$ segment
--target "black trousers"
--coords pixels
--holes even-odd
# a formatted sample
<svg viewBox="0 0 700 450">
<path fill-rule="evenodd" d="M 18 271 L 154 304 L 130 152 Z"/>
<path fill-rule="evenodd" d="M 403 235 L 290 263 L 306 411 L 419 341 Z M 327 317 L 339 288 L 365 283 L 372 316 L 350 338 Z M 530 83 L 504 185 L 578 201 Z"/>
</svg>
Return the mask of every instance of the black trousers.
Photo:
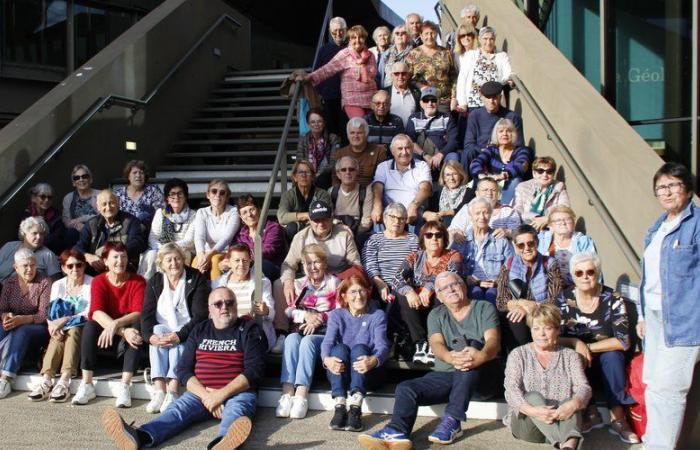
<svg viewBox="0 0 700 450">
<path fill-rule="evenodd" d="M 86 370 L 94 371 L 97 366 L 98 352 L 97 341 L 104 328 L 97 321 L 91 320 L 85 324 L 82 335 L 81 346 L 81 369 Z M 123 372 L 128 372 L 135 373 L 138 369 L 141 357 L 142 348 L 133 349 L 123 338 L 116 336 L 113 342 L 113 347 L 116 348 L 118 357 L 123 357 Z M 130 327 L 140 329 L 140 322 L 137 322 Z"/>
<path fill-rule="evenodd" d="M 531 334 L 525 318 L 519 322 L 512 322 L 507 317 L 507 313 L 501 313 L 500 316 L 501 332 L 503 345 L 508 352 L 521 345 L 531 342 Z"/>
<path fill-rule="evenodd" d="M 395 305 L 398 306 L 400 317 L 408 329 L 411 339 L 414 343 L 422 341 L 427 341 L 427 317 L 435 305 L 435 299 L 431 299 L 431 304 L 427 307 L 422 306 L 418 309 L 412 309 L 409 305 L 406 297 L 397 293 L 396 294 L 396 298 Z"/>
</svg>

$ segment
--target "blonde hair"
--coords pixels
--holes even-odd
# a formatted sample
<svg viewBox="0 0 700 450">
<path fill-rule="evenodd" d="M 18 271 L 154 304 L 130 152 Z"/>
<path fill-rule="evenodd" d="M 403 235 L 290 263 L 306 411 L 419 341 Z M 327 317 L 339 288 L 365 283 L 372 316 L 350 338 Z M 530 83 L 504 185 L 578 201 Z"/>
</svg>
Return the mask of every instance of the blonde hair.
<svg viewBox="0 0 700 450">
<path fill-rule="evenodd" d="M 327 253 L 321 245 L 314 243 L 305 246 L 302 251 L 302 258 L 306 258 L 308 256 L 312 255 L 316 256 L 322 260 L 327 263 Z"/>
<path fill-rule="evenodd" d="M 156 266 L 160 269 L 166 255 L 173 253 L 177 253 L 180 257 L 184 263 L 187 259 L 185 253 L 179 245 L 173 242 L 165 244 L 158 249 L 156 259 Z"/>
<path fill-rule="evenodd" d="M 471 50 L 475 50 L 477 47 L 477 42 L 478 42 L 476 29 L 470 24 L 461 24 L 455 33 L 454 48 L 456 55 L 463 55 L 466 51 Z M 472 35 L 472 39 L 471 48 L 467 48 L 463 46 L 460 40 L 459 36 L 460 34 L 467 35 Z"/>
<path fill-rule="evenodd" d="M 561 326 L 561 314 L 559 309 L 555 306 L 548 304 L 540 304 L 535 306 L 531 312 L 527 316 L 527 323 L 528 327 L 532 328 L 534 321 L 538 320 L 543 324 L 558 328 Z"/>
<path fill-rule="evenodd" d="M 571 218 L 575 223 L 577 217 L 573 209 L 567 206 L 563 205 L 559 205 L 549 209 L 547 214 L 548 220 L 551 224 L 553 214 L 560 213 L 566 214 L 571 217 Z"/>
<path fill-rule="evenodd" d="M 444 172 L 448 167 L 456 171 L 460 175 L 461 179 L 459 186 L 466 184 L 469 180 L 469 178 L 462 165 L 458 162 L 453 160 L 448 160 L 450 161 L 445 162 L 440 172 L 439 179 L 439 183 L 441 186 L 445 186 L 443 180 Z"/>
</svg>

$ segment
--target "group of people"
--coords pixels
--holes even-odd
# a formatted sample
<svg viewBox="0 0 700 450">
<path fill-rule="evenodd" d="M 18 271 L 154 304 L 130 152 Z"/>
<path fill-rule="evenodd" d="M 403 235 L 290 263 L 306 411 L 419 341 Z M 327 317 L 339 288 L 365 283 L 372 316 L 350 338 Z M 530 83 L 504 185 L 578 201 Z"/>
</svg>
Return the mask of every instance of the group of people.
<svg viewBox="0 0 700 450">
<path fill-rule="evenodd" d="M 213 179 L 206 190 L 207 207 L 191 210 L 187 182 L 171 178 L 162 189 L 148 182 L 148 170 L 142 161 L 130 161 L 123 170 L 127 184 L 114 190 L 93 190 L 91 170 L 79 163 L 71 172 L 72 189 L 59 208 L 52 205 L 53 189 L 43 182 L 31 188 L 29 208 L 19 227 L 19 239 L 0 247 L 1 351 L 0 398 L 6 397 L 27 353 L 44 349 L 40 381 L 27 396 L 31 401 L 69 401 L 71 377 L 82 377 L 71 403 L 82 406 L 94 399 L 98 352 L 112 352 L 124 360 L 114 406 L 131 407 L 130 383 L 147 353 L 152 392 L 147 411 L 161 416 L 137 428 L 127 424 L 113 408 L 104 412 L 102 425 L 120 448 L 156 447 L 191 424 L 213 417 L 221 419 L 219 434 L 209 448 L 236 448 L 250 433 L 267 352 L 281 354 L 281 395 L 275 412 L 279 418 L 304 419 L 316 368 L 323 365 L 335 403 L 330 429 L 361 432 L 364 397 L 384 381 L 384 364 L 392 358 L 432 367 L 424 376 L 397 384 L 392 421 L 375 433 L 358 436 L 364 448 L 409 449 L 419 405 L 448 404 L 429 441 L 448 445 L 460 437 L 472 395 L 504 395 L 510 410 L 503 420 L 516 439 L 549 443 L 560 449 L 580 449 L 586 432 L 604 425 L 592 397 L 592 384 L 599 382 L 610 413 L 610 431 L 628 444 L 641 441 L 627 422 L 625 407 L 635 402 L 626 391 L 626 364 L 640 337 L 644 339 L 647 422 L 645 441 L 650 448 L 673 448 L 680 432 L 687 393 L 700 352 L 695 299 L 700 295 L 697 268 L 700 232 L 692 178 L 682 165 L 667 162 L 655 175 L 652 189 L 666 213 L 650 230 L 645 245 L 639 314 L 634 327 L 629 301 L 603 283 L 602 264 L 593 239 L 577 229 L 577 218 L 553 157 L 535 155 L 523 145 L 522 120 L 500 103 L 510 70 L 506 54 L 495 50 L 495 31 L 488 26 L 477 30 L 478 8 L 466 6 L 450 51 L 436 44 L 437 27 L 414 14 L 393 30 L 379 29 L 372 35 L 377 47 L 366 48 L 367 33 L 360 25 L 348 29 L 342 17 L 330 20 L 331 43 L 321 49 L 321 65 L 311 74 L 297 76 L 318 86 L 325 108 L 307 111 L 308 133 L 300 138 L 292 173 L 293 188 L 282 193 L 276 219 L 262 217 L 255 197 L 242 195 L 232 205 L 227 181 Z M 263 267 L 253 267 L 254 241 L 260 233 Z M 254 270 L 263 273 L 262 291 L 255 291 Z M 348 120 L 342 138 L 335 127 L 345 115 Z M 334 75 L 341 98 L 332 99 Z"/>
</svg>

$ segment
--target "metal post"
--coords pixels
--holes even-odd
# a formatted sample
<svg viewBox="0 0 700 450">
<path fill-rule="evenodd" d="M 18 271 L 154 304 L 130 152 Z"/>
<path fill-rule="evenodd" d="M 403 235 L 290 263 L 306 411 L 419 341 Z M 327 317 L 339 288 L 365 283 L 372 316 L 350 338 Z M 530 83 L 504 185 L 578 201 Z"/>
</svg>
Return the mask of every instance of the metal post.
<svg viewBox="0 0 700 450">
<path fill-rule="evenodd" d="M 608 88 L 609 90 L 607 75 L 607 66 L 609 45 L 608 40 L 609 37 L 607 24 L 609 11 L 609 5 L 608 0 L 599 0 L 599 18 L 600 22 L 599 27 L 600 53 L 600 91 L 602 96 L 609 100 L 608 95 Z"/>
<path fill-rule="evenodd" d="M 74 72 L 75 68 L 75 46 L 74 13 L 74 0 L 68 0 L 66 3 L 66 74 L 67 76 Z"/>
<path fill-rule="evenodd" d="M 699 151 L 699 117 L 700 112 L 699 108 L 700 94 L 699 89 L 698 70 L 700 69 L 698 60 L 700 50 L 699 46 L 700 36 L 699 24 L 700 16 L 700 0 L 692 0 L 691 15 L 692 13 L 692 28 L 691 83 L 691 128 L 690 155 L 691 165 L 690 169 L 693 174 L 697 176 L 700 171 L 698 150 Z"/>
</svg>

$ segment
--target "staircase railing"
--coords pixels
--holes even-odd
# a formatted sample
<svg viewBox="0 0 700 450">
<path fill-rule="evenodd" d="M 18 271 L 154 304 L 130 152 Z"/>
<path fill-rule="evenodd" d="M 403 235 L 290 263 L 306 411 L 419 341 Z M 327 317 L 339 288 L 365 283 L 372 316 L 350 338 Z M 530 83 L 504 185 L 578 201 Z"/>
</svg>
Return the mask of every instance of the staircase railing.
<svg viewBox="0 0 700 450">
<path fill-rule="evenodd" d="M 254 270 L 254 278 L 256 297 L 261 299 L 262 293 L 262 279 L 263 275 L 262 268 L 263 263 L 262 248 L 262 235 L 279 173 L 281 189 L 282 193 L 287 190 L 287 141 L 292 122 L 302 85 L 301 81 L 296 81 L 294 87 L 274 163 L 270 176 L 254 239 Z M 318 61 L 319 53 L 324 41 L 333 9 L 333 0 L 328 0 L 317 44 L 312 67 L 316 67 Z M 256 321 L 260 321 L 261 317 L 256 315 Z"/>
<path fill-rule="evenodd" d="M 25 187 L 38 172 L 51 160 L 62 151 L 66 143 L 99 112 L 112 106 L 118 106 L 132 109 L 134 111 L 147 107 L 158 94 L 162 88 L 176 73 L 209 36 L 213 32 L 224 22 L 228 22 L 240 29 L 241 25 L 235 18 L 223 13 L 201 36 L 182 57 L 163 77 L 148 94 L 141 98 L 133 98 L 111 93 L 105 97 L 100 97 L 78 118 L 64 135 L 60 138 L 32 165 L 27 173 L 13 184 L 0 198 L 0 210 L 4 209 L 14 198 L 18 193 L 23 191 Z"/>
</svg>

